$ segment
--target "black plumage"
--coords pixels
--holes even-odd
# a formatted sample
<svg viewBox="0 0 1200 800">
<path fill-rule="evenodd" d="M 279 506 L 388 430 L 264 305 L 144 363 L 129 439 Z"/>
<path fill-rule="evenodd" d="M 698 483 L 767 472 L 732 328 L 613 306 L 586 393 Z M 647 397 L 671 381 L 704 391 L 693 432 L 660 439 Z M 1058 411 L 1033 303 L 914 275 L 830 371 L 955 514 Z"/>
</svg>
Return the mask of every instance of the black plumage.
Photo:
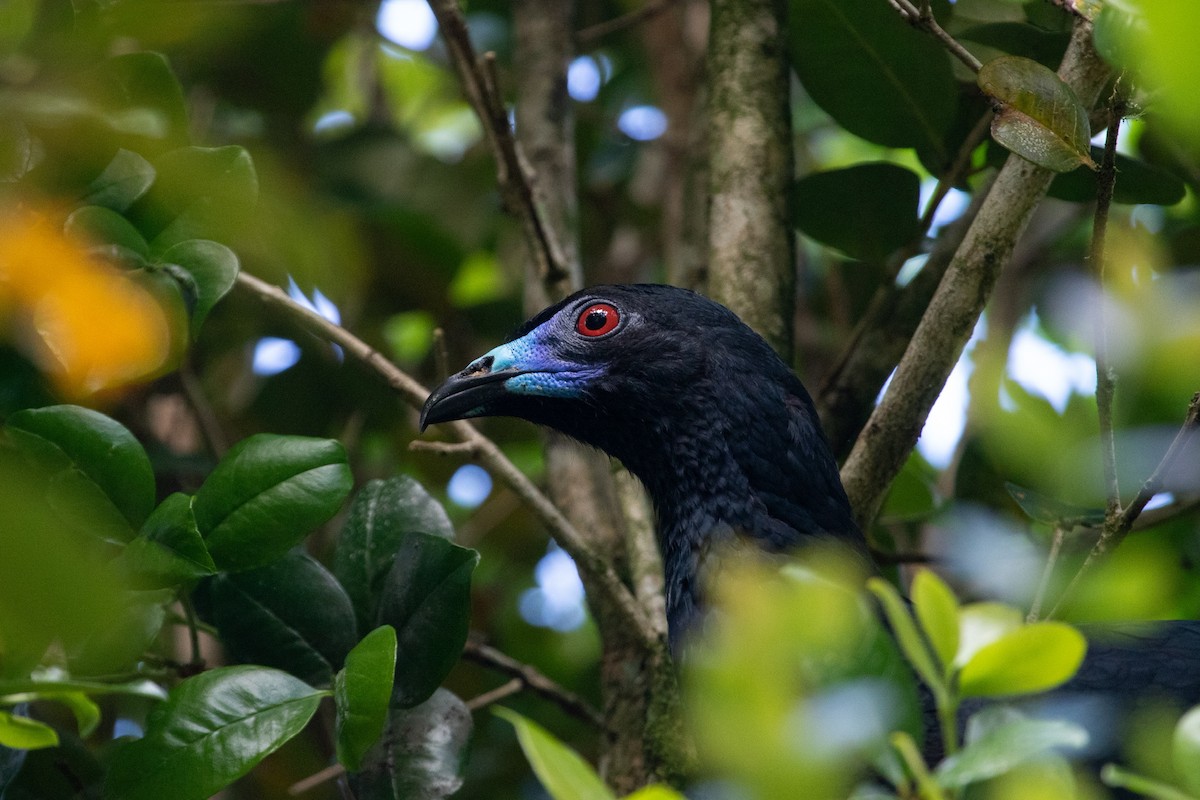
<svg viewBox="0 0 1200 800">
<path fill-rule="evenodd" d="M 459 416 L 510 415 L 551 427 L 615 456 L 644 483 L 656 509 L 658 537 L 664 560 L 669 628 L 674 645 L 693 622 L 700 604 L 698 575 L 705 552 L 740 533 L 772 552 L 793 550 L 811 536 L 834 537 L 869 562 L 866 541 L 856 526 L 810 397 L 797 377 L 756 334 L 728 309 L 689 291 L 666 285 L 602 286 L 575 295 L 540 313 L 519 329 L 511 342 L 477 360 L 432 394 L 423 412 L 423 425 Z M 599 302 L 612 306 L 620 318 L 615 328 L 599 337 L 577 332 L 580 316 Z M 531 371 L 567 376 L 557 382 L 505 387 L 517 376 Z"/>
<path fill-rule="evenodd" d="M 695 293 L 669 286 L 599 286 L 574 295 L 531 318 L 510 341 L 479 358 L 432 393 L 422 413 L 422 426 L 451 419 L 495 415 L 515 416 L 557 429 L 621 460 L 645 485 L 655 505 L 665 572 L 668 614 L 673 647 L 694 622 L 702 603 L 699 575 L 705 555 L 716 545 L 742 535 L 769 551 L 789 551 L 815 538 L 833 538 L 871 565 L 865 539 L 855 525 L 834 459 L 821 430 L 811 398 L 795 375 L 760 337 L 727 309 Z M 1200 622 L 1177 622 L 1095 637 L 1082 669 L 1064 692 L 1105 693 L 1123 703 L 1134 693 L 1162 693 L 1185 707 L 1200 701 Z"/>
</svg>

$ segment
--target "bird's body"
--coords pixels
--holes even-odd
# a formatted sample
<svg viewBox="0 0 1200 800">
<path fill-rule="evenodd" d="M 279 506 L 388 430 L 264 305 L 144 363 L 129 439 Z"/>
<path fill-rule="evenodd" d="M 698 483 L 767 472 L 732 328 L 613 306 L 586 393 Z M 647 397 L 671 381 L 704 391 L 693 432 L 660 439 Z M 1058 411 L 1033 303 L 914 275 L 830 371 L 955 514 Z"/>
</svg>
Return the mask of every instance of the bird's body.
<svg viewBox="0 0 1200 800">
<path fill-rule="evenodd" d="M 766 343 L 728 309 L 692 292 L 666 285 L 601 286 L 577 294 L 540 313 L 519 329 L 513 340 L 479 359 L 430 397 L 424 421 L 437 420 L 447 407 L 454 416 L 511 415 L 558 429 L 619 459 L 646 487 L 656 509 L 658 538 L 664 561 L 667 611 L 673 647 L 693 623 L 701 604 L 700 574 L 705 555 L 737 535 L 747 537 L 769 552 L 791 551 L 813 537 L 834 538 L 869 562 L 866 542 L 856 525 L 811 399 L 799 380 Z M 593 336 L 586 331 L 587 313 L 596 306 L 617 318 L 612 329 Z M 489 397 L 480 403 L 471 395 L 482 386 Z"/>
<path fill-rule="evenodd" d="M 512 340 L 481 357 L 432 393 L 422 413 L 422 425 L 458 418 L 499 415 L 519 417 L 560 430 L 621 460 L 645 485 L 654 502 L 664 563 L 669 627 L 674 648 L 701 611 L 701 564 L 712 549 L 740 535 L 771 552 L 790 551 L 813 539 L 836 539 L 872 567 L 865 539 L 853 521 L 835 461 L 820 428 L 811 399 L 795 375 L 761 338 L 727 309 L 694 293 L 671 286 L 599 286 L 574 295 L 527 321 Z M 1078 675 L 1063 691 L 1099 696 L 1115 709 L 1140 692 L 1163 694 L 1180 704 L 1200 703 L 1200 622 L 1177 622 L 1114 633 L 1116 638 L 1090 635 L 1094 643 Z"/>
</svg>

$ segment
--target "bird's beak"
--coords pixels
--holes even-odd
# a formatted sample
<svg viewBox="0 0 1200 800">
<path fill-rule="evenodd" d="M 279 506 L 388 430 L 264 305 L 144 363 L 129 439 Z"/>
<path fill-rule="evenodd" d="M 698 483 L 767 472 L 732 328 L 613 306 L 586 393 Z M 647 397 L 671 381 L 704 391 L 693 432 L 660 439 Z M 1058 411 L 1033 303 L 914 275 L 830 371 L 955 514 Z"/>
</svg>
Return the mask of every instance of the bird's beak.
<svg viewBox="0 0 1200 800">
<path fill-rule="evenodd" d="M 421 412 L 419 426 L 423 432 L 428 425 L 483 415 L 487 403 L 508 394 L 504 383 L 509 379 L 525 373 L 523 369 L 508 367 L 492 371 L 493 357 L 485 356 L 470 365 L 461 372 L 449 378 L 431 393 Z"/>
</svg>

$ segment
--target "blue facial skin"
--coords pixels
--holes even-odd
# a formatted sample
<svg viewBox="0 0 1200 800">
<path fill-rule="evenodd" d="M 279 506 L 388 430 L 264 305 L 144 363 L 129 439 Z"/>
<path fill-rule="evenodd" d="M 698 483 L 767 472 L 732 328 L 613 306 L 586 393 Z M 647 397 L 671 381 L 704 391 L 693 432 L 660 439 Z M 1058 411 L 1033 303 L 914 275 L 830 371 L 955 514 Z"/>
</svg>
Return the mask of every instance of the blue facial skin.
<svg viewBox="0 0 1200 800">
<path fill-rule="evenodd" d="M 492 372 L 510 368 L 521 370 L 525 373 L 504 381 L 505 389 L 515 394 L 549 397 L 569 398 L 578 397 L 584 393 L 589 382 L 602 374 L 602 370 L 597 367 L 584 368 L 575 363 L 557 358 L 550 347 L 541 341 L 544 331 L 551 323 L 547 322 L 518 339 L 499 346 L 488 352 L 484 357 L 492 357 Z"/>
</svg>

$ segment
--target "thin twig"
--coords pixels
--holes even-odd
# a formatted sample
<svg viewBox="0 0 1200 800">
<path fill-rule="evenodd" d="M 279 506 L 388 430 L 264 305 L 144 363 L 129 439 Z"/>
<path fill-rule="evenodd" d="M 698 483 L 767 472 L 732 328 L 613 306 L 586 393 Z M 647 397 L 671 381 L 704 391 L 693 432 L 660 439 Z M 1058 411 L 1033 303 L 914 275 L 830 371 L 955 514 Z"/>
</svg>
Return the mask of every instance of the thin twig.
<svg viewBox="0 0 1200 800">
<path fill-rule="evenodd" d="M 432 347 L 436 372 L 439 378 L 443 378 L 448 377 L 450 373 L 449 360 L 449 354 L 447 346 L 445 332 L 443 328 L 439 326 L 434 328 L 432 338 Z"/>
<path fill-rule="evenodd" d="M 905 20 L 915 27 L 925 31 L 938 39 L 949 52 L 975 73 L 980 71 L 982 63 L 961 44 L 942 28 L 934 16 L 930 3 L 922 2 L 919 9 L 908 0 L 888 0 L 889 4 L 898 11 Z"/>
<path fill-rule="evenodd" d="M 1097 196 L 1091 246 L 1090 259 L 1102 297 L 1095 314 L 1095 355 L 1097 384 L 1096 391 L 1103 470 L 1106 489 L 1106 522 L 1101 541 L 1111 535 L 1121 510 L 1116 460 L 1112 410 L 1116 379 L 1108 360 L 1107 322 L 1105 293 L 1107 285 L 1105 254 L 1106 231 L 1115 182 L 1115 158 L 1123 108 L 1118 96 L 1121 83 L 1118 79 L 1111 99 L 1107 133 L 1103 156 L 1097 178 Z"/>
<path fill-rule="evenodd" d="M 576 40 L 581 50 L 593 45 L 599 40 L 612 34 L 632 27 L 664 11 L 679 0 L 652 0 L 640 8 L 610 20 L 592 25 L 577 31 Z"/>
<path fill-rule="evenodd" d="M 455 439 L 476 448 L 479 462 L 523 500 L 547 528 L 551 536 L 575 561 L 577 566 L 590 580 L 589 586 L 605 595 L 606 600 L 648 646 L 656 645 L 659 637 L 631 592 L 622 582 L 607 559 L 596 553 L 553 503 L 505 456 L 498 446 L 468 423 L 460 420 L 442 425 Z M 287 313 L 292 319 L 314 334 L 343 348 L 348 355 L 358 360 L 377 374 L 413 407 L 421 408 L 430 392 L 416 380 L 390 362 L 381 354 L 345 329 L 296 303 L 281 289 L 243 271 L 237 276 L 238 285 L 251 292 L 264 302 Z"/>
<path fill-rule="evenodd" d="M 1051 545 L 1039 584 L 1027 615 L 1027 623 L 1033 623 L 1039 619 L 1046 592 L 1059 556 L 1067 528 L 1062 523 L 1054 528 Z"/>
<path fill-rule="evenodd" d="M 190 660 L 186 666 L 190 668 L 202 668 L 204 664 L 199 637 L 199 628 L 196 613 L 189 592 L 180 592 L 179 601 L 183 609 L 187 625 L 191 653 Z"/>
<path fill-rule="evenodd" d="M 1063 593 L 1049 616 L 1054 618 L 1071 598 L 1083 575 L 1123 541 L 1151 498 L 1161 490 L 1165 476 L 1169 474 L 1181 454 L 1186 451 L 1200 426 L 1200 391 L 1192 396 L 1184 422 L 1165 454 L 1153 472 L 1143 483 L 1136 497 L 1119 515 L 1111 530 L 1106 522 L 1099 539 Z"/>
<path fill-rule="evenodd" d="M 345 767 L 339 763 L 335 763 L 291 785 L 287 790 L 289 795 L 296 796 L 304 793 L 322 784 L 340 777 L 346 772 Z"/>
<path fill-rule="evenodd" d="M 932 227 L 934 217 L 941 203 L 949 192 L 966 174 L 970 166 L 973 154 L 989 133 L 993 112 L 989 111 L 982 115 L 962 142 L 951 164 L 942 175 L 928 201 L 919 223 L 919 229 L 923 238 Z"/>
<path fill-rule="evenodd" d="M 457 0 L 429 0 L 429 4 L 438 21 L 448 53 L 458 75 L 466 98 L 479 118 L 496 160 L 498 185 L 506 208 L 520 220 L 530 252 L 538 266 L 538 274 L 542 279 L 559 280 L 568 274 L 564 252 L 537 201 L 532 175 L 521 158 L 495 78 L 494 55 L 484 56 L 493 60 L 490 68 L 478 58 L 470 40 L 466 24 Z"/>
<path fill-rule="evenodd" d="M 196 417 L 202 435 L 213 455 L 220 459 L 229 448 L 228 440 L 195 372 L 190 363 L 185 362 L 178 371 L 184 394 Z"/>
<path fill-rule="evenodd" d="M 409 450 L 416 452 L 427 452 L 445 456 L 459 456 L 471 460 L 478 458 L 480 450 L 474 442 L 448 442 L 416 440 L 409 443 Z"/>
<path fill-rule="evenodd" d="M 492 690 L 465 701 L 467 709 L 474 712 L 500 701 L 521 691 L 526 686 L 522 678 L 512 678 L 511 680 Z"/>
<path fill-rule="evenodd" d="M 888 552 L 871 548 L 871 554 L 874 561 L 882 566 L 905 564 L 929 564 L 936 563 L 939 559 L 928 554 L 919 552 Z"/>
<path fill-rule="evenodd" d="M 592 724 L 602 730 L 606 728 L 601 714 L 582 698 L 559 685 L 530 665 L 523 663 L 492 647 L 469 638 L 464 648 L 463 657 L 513 677 L 534 693 L 553 702 L 570 715 Z"/>
</svg>

